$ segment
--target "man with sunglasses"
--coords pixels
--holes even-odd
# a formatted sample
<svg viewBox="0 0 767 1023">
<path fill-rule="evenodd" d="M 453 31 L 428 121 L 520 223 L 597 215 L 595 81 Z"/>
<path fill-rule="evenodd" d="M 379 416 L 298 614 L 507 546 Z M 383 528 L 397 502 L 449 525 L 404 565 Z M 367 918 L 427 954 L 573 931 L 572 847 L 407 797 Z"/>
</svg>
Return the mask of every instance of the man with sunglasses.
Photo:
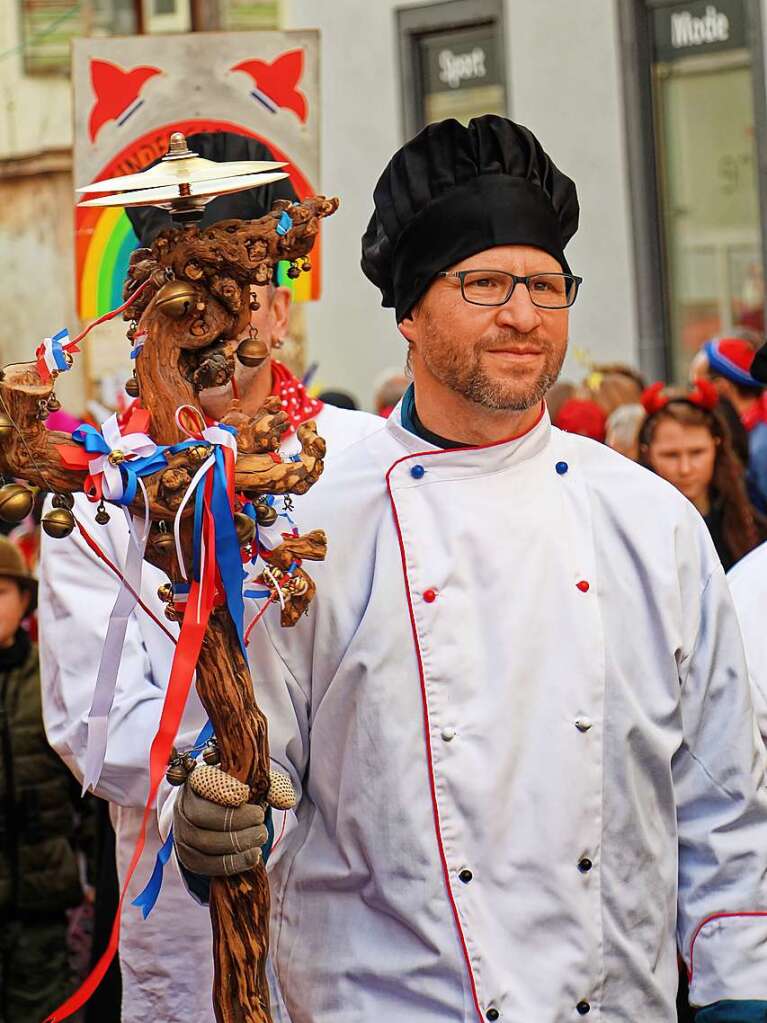
<svg viewBox="0 0 767 1023">
<path fill-rule="evenodd" d="M 289 635 L 267 614 L 257 648 L 258 697 L 269 718 L 271 755 L 291 775 L 299 796 L 296 824 L 271 859 L 276 1017 L 305 1023 L 521 1021 L 555 1023 L 586 1017 L 616 1023 L 674 1023 L 678 948 L 684 957 L 699 1023 L 744 1023 L 767 1018 L 767 798 L 765 750 L 758 744 L 740 636 L 721 567 L 696 509 L 665 482 L 594 441 L 552 430 L 543 401 L 566 355 L 569 312 L 580 285 L 563 252 L 579 221 L 576 190 L 527 129 L 494 115 L 463 126 L 452 120 L 429 126 L 395 155 L 374 190 L 375 211 L 363 240 L 363 271 L 379 288 L 408 344 L 414 384 L 380 430 L 347 449 L 297 509 L 302 522 L 328 529 L 329 559 L 314 569 L 319 593 L 309 615 Z M 174 821 L 178 857 L 186 868 L 208 875 L 240 872 L 254 857 L 247 827 L 185 787 L 160 810 L 162 827 Z"/>
</svg>

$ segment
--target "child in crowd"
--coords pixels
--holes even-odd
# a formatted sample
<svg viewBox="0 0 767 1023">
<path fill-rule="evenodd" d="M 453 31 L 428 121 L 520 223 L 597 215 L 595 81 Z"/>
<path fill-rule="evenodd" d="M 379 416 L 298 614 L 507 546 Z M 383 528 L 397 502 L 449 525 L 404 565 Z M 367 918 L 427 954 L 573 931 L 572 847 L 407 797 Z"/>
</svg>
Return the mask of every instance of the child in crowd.
<svg viewBox="0 0 767 1023">
<path fill-rule="evenodd" d="M 20 624 L 36 605 L 37 587 L 18 549 L 6 538 L 0 540 L 0 1023 L 39 1023 L 72 991 L 73 985 L 68 958 L 66 910 L 83 900 L 76 856 L 71 842 L 75 823 L 73 778 L 46 741 L 42 718 L 37 650 Z"/>
</svg>

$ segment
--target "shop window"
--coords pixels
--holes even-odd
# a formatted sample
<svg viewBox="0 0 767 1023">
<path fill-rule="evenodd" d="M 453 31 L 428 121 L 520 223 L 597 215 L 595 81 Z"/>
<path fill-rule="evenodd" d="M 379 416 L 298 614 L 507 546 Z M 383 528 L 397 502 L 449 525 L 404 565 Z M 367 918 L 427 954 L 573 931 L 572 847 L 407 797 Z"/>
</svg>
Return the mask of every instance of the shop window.
<svg viewBox="0 0 767 1023">
<path fill-rule="evenodd" d="M 130 35 L 139 31 L 140 21 L 139 0 L 85 0 L 77 4 L 69 0 L 20 0 L 19 12 L 24 70 L 28 74 L 53 74 L 68 75 L 70 67 L 70 40 L 79 36 Z"/>
<path fill-rule="evenodd" d="M 663 255 L 665 299 L 671 376 L 683 380 L 692 356 L 708 337 L 737 330 L 764 331 L 763 253 L 752 52 L 749 23 L 744 0 L 719 0 L 712 2 L 663 4 L 650 10 L 651 82 L 660 237 Z"/>
<path fill-rule="evenodd" d="M 401 58 L 403 110 L 406 137 L 414 134 L 426 124 L 452 116 L 465 124 L 473 117 L 488 113 L 507 114 L 507 104 L 502 9 L 500 0 L 448 0 L 420 7 L 408 7 L 397 11 Z"/>
</svg>

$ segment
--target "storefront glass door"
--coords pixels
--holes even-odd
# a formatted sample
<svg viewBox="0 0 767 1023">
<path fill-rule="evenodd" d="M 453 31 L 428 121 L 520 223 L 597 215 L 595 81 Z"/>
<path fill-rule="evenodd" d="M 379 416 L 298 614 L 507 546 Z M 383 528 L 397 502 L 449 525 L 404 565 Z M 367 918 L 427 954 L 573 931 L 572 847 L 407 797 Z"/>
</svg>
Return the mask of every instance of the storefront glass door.
<svg viewBox="0 0 767 1023">
<path fill-rule="evenodd" d="M 666 39 L 656 37 L 656 59 L 653 70 L 654 108 L 661 224 L 664 247 L 666 300 L 672 373 L 677 380 L 685 379 L 691 357 L 706 339 L 741 327 L 763 332 L 762 247 L 750 51 L 746 46 L 727 46 L 730 23 L 715 20 L 724 16 L 713 4 L 705 5 L 696 23 L 694 5 L 678 5 L 655 12 L 667 30 Z M 689 13 L 692 7 L 694 15 L 674 23 L 673 14 Z"/>
</svg>

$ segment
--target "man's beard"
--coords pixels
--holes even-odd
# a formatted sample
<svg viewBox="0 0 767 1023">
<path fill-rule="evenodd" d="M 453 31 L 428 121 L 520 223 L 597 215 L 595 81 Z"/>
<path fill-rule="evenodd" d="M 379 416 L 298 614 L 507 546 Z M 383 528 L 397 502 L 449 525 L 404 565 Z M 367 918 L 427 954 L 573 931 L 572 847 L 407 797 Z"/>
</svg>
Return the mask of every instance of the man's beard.
<svg viewBox="0 0 767 1023">
<path fill-rule="evenodd" d="M 494 411 L 525 411 L 539 404 L 559 376 L 565 355 L 565 345 L 560 351 L 530 335 L 519 334 L 514 331 L 503 331 L 478 341 L 470 348 L 448 342 L 434 329 L 433 321 L 428 323 L 419 353 L 429 371 L 438 380 L 473 403 Z M 482 365 L 482 354 L 489 350 L 497 350 L 511 345 L 522 347 L 533 343 L 543 351 L 544 363 L 536 378 L 532 380 L 521 375 L 517 377 L 492 377 Z"/>
</svg>

